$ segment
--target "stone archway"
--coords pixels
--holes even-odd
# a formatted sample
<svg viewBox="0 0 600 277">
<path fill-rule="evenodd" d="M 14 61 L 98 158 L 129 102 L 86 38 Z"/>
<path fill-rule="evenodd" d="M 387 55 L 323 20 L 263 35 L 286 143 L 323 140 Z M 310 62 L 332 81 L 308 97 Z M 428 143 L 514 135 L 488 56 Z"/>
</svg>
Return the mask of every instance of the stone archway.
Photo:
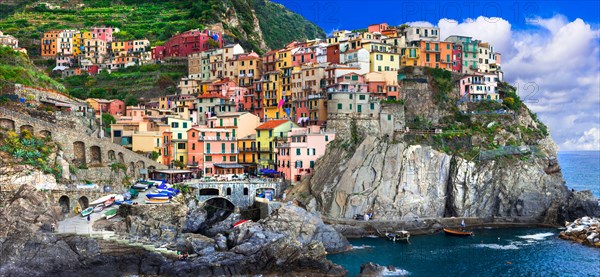
<svg viewBox="0 0 600 277">
<path fill-rule="evenodd" d="M 60 197 L 58 203 L 61 208 L 61 212 L 64 213 L 69 213 L 70 211 L 70 200 L 68 196 L 64 195 Z"/>
<path fill-rule="evenodd" d="M 107 154 L 109 161 L 113 162 L 113 160 L 114 162 L 116 158 L 115 155 L 115 151 L 113 150 L 109 150 Z"/>
<path fill-rule="evenodd" d="M 137 161 L 135 165 L 135 166 L 137 170 L 142 169 L 146 168 L 145 167 L 145 163 L 142 161 Z"/>
<path fill-rule="evenodd" d="M 32 134 L 34 134 L 34 130 L 33 126 L 29 125 L 21 125 L 20 128 L 20 132 L 28 131 L 29 132 Z"/>
<path fill-rule="evenodd" d="M 131 176 L 135 176 L 136 170 L 135 171 L 135 166 L 134 162 L 130 162 L 129 165 L 128 169 L 129 173 Z"/>
<path fill-rule="evenodd" d="M 124 154 L 120 152 L 118 154 L 118 162 L 122 164 L 125 164 L 124 158 Z"/>
<path fill-rule="evenodd" d="M 199 190 L 199 195 L 202 196 L 212 195 L 216 196 L 220 195 L 219 189 L 213 188 L 203 188 Z"/>
<path fill-rule="evenodd" d="M 90 154 L 91 158 L 90 163 L 95 164 L 101 164 L 102 162 L 101 148 L 98 146 L 95 145 L 90 147 Z"/>
<path fill-rule="evenodd" d="M 0 118 L 0 128 L 9 130 L 14 131 L 15 131 L 15 124 L 13 120 L 6 118 Z"/>
<path fill-rule="evenodd" d="M 86 154 L 85 143 L 81 141 L 77 141 L 73 143 L 74 162 L 78 164 L 85 164 L 86 162 Z"/>
<path fill-rule="evenodd" d="M 41 136 L 46 138 L 50 138 L 52 135 L 52 133 L 50 131 L 46 130 L 41 130 L 40 133 Z"/>
<path fill-rule="evenodd" d="M 80 206 L 82 210 L 88 207 L 89 207 L 89 199 L 85 196 L 81 196 L 78 201 L 78 203 Z"/>
</svg>

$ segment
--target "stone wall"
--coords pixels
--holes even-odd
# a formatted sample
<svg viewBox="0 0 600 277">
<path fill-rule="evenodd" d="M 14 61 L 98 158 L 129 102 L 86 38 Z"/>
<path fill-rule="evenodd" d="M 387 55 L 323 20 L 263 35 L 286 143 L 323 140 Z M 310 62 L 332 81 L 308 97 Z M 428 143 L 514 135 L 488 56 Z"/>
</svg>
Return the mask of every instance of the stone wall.
<svg viewBox="0 0 600 277">
<path fill-rule="evenodd" d="M 0 108 L 0 122 L 2 122 L 2 126 L 12 127 L 13 130 L 19 131 L 23 128 L 33 129 L 34 134 L 49 135 L 61 146 L 66 160 L 70 163 L 80 163 L 93 164 L 98 167 L 107 166 L 114 162 L 122 163 L 127 166 L 129 176 L 139 177 L 139 169 L 150 168 L 166 168 L 165 166 L 111 142 L 109 139 L 102 139 L 90 136 L 84 132 L 80 132 L 67 128 L 61 126 L 60 122 L 52 123 L 4 108 Z"/>
<path fill-rule="evenodd" d="M 351 135 L 351 123 L 353 120 L 356 124 L 358 132 L 364 135 L 383 136 L 393 137 L 394 133 L 403 131 L 405 127 L 404 105 L 400 104 L 387 104 L 383 103 L 381 106 L 381 111 L 377 114 L 358 114 L 360 113 L 337 115 L 339 114 L 328 114 L 328 129 L 333 131 L 337 134 L 335 135 L 344 138 L 349 138 Z"/>
</svg>

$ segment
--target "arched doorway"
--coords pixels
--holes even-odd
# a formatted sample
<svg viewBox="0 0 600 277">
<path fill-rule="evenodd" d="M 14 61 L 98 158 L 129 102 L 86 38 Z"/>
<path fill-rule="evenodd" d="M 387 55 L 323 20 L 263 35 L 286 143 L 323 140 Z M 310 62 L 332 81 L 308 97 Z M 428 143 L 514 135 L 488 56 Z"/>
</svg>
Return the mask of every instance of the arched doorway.
<svg viewBox="0 0 600 277">
<path fill-rule="evenodd" d="M 0 128 L 5 129 L 12 131 L 15 131 L 15 124 L 13 120 L 5 118 L 0 118 Z"/>
<path fill-rule="evenodd" d="M 69 213 L 70 211 L 70 200 L 68 196 L 64 195 L 60 197 L 58 202 L 60 207 L 61 207 L 61 212 L 64 213 Z"/>
<path fill-rule="evenodd" d="M 77 164 L 85 164 L 86 162 L 86 154 L 85 143 L 81 141 L 77 141 L 73 143 L 74 162 Z"/>
<path fill-rule="evenodd" d="M 101 152 L 101 148 L 98 146 L 91 146 L 90 149 L 91 158 L 90 163 L 95 164 L 101 164 L 102 162 Z"/>
<path fill-rule="evenodd" d="M 34 134 L 34 130 L 33 126 L 29 125 L 22 125 L 20 128 L 20 132 L 28 131 L 29 132 L 32 134 Z"/>
<path fill-rule="evenodd" d="M 78 201 L 78 203 L 82 209 L 82 210 L 88 207 L 89 207 L 89 199 L 85 196 L 81 196 Z"/>
<path fill-rule="evenodd" d="M 115 155 L 115 151 L 113 150 L 109 150 L 108 153 L 108 159 L 112 162 L 113 160 L 114 162 L 116 158 Z"/>
<path fill-rule="evenodd" d="M 122 164 L 125 164 L 124 158 L 124 154 L 120 152 L 118 154 L 118 162 Z"/>
<path fill-rule="evenodd" d="M 219 190 L 214 188 L 204 188 L 199 190 L 199 195 L 216 195 L 214 196 L 219 195 Z"/>
<path fill-rule="evenodd" d="M 129 173 L 131 176 L 135 176 L 135 171 L 136 173 L 135 166 L 134 162 L 130 162 L 129 165 L 128 169 Z"/>
<path fill-rule="evenodd" d="M 51 136 L 51 132 L 47 130 L 41 130 L 40 133 L 41 136 L 46 138 L 50 138 Z"/>
</svg>

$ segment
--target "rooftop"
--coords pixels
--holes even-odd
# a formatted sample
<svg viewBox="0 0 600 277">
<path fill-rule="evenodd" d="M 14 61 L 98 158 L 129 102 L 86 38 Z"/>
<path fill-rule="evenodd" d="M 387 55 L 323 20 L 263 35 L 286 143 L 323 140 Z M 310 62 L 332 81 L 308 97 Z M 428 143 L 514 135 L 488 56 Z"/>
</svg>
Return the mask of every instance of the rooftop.
<svg viewBox="0 0 600 277">
<path fill-rule="evenodd" d="M 270 130 L 275 128 L 285 123 L 290 122 L 292 122 L 286 119 L 283 119 L 279 120 L 271 120 L 257 127 L 256 130 Z"/>
</svg>

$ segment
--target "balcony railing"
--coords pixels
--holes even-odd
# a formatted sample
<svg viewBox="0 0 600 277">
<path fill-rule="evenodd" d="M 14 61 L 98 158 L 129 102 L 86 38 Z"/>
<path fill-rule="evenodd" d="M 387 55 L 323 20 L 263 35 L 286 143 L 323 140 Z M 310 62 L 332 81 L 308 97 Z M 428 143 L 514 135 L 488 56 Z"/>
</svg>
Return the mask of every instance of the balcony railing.
<svg viewBox="0 0 600 277">
<path fill-rule="evenodd" d="M 235 141 L 238 139 L 235 137 L 223 137 L 205 136 L 199 136 L 198 139 L 198 141 Z"/>
</svg>

